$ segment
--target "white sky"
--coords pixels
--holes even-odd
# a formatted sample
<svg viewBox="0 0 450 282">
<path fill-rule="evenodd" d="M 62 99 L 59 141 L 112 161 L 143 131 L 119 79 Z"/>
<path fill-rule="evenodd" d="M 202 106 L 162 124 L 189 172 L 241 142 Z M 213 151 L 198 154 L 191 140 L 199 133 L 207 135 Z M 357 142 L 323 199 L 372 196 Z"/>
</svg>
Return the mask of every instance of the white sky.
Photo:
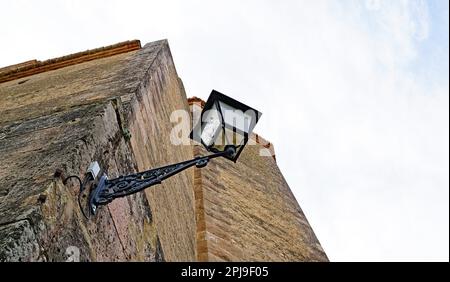
<svg viewBox="0 0 450 282">
<path fill-rule="evenodd" d="M 31 59 L 42 60 L 131 39 L 139 39 L 144 43 L 164 38 L 168 39 L 179 75 L 183 79 L 188 95 L 206 99 L 213 88 L 233 97 L 264 113 L 256 131 L 274 143 L 279 165 L 329 257 L 333 261 L 414 260 L 449 260 L 449 1 L 392 1 L 169 1 L 15 1 L 0 2 L 0 66 L 8 65 Z"/>
</svg>

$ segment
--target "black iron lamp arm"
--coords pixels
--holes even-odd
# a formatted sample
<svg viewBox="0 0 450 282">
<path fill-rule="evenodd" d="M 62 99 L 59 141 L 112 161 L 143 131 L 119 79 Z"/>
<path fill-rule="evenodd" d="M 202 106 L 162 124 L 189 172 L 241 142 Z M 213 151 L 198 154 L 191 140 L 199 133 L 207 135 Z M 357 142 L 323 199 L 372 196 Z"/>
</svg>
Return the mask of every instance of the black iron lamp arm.
<svg viewBox="0 0 450 282">
<path fill-rule="evenodd" d="M 102 176 L 96 188 L 91 193 L 89 201 L 90 210 L 92 214 L 95 214 L 97 207 L 101 205 L 106 205 L 116 198 L 123 197 L 136 193 L 154 185 L 159 184 L 164 180 L 194 165 L 199 168 L 206 166 L 211 159 L 223 156 L 232 155 L 237 151 L 233 146 L 227 146 L 224 151 L 221 151 L 207 156 L 199 157 L 186 161 L 137 173 L 118 177 L 114 179 L 107 179 L 106 175 Z"/>
</svg>

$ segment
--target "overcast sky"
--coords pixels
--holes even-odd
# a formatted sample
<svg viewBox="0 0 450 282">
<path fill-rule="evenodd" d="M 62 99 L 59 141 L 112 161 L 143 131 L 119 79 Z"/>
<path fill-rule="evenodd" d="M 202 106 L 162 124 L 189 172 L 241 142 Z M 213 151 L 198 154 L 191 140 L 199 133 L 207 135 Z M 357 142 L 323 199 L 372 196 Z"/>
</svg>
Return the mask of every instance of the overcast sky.
<svg viewBox="0 0 450 282">
<path fill-rule="evenodd" d="M 379 1 L 164 1 L 13 1 L 0 2 L 0 67 L 32 59 L 42 60 L 132 39 L 139 39 L 144 43 L 164 38 L 168 39 L 179 75 L 183 80 L 188 96 L 196 96 L 206 99 L 212 89 L 216 89 L 264 112 L 255 130 L 274 143 L 278 164 L 330 259 L 335 261 L 350 260 L 449 260 L 449 5 L 447 0 L 413 1 L 391 0 Z"/>
</svg>

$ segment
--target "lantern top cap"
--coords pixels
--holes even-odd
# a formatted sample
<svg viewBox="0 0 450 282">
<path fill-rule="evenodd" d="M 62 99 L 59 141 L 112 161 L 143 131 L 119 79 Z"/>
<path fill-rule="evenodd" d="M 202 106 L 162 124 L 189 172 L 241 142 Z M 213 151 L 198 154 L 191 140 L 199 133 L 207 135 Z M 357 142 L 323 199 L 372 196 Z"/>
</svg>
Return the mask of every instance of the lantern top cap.
<svg viewBox="0 0 450 282">
<path fill-rule="evenodd" d="M 247 106 L 247 105 L 232 98 L 213 89 L 208 99 L 203 108 L 203 112 L 204 111 L 211 109 L 216 101 L 221 101 L 235 109 L 240 110 L 245 113 L 245 112 L 249 110 L 253 111 L 257 114 L 257 118 L 258 118 L 263 114 L 251 107 Z"/>
</svg>

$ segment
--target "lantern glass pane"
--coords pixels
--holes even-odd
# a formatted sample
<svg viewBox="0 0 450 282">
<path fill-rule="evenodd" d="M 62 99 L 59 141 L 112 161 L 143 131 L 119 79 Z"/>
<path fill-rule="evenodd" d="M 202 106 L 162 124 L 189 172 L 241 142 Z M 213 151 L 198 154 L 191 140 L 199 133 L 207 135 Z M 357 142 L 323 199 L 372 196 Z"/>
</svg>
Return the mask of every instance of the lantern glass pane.
<svg viewBox="0 0 450 282">
<path fill-rule="evenodd" d="M 212 147 L 211 146 L 212 151 L 223 151 L 227 145 L 234 145 L 236 148 L 236 153 L 235 155 L 239 152 L 244 145 L 246 141 L 245 136 L 236 131 L 229 128 L 225 128 L 224 130 L 220 130 L 219 135 L 218 133 L 217 138 Z M 230 157 L 234 158 L 234 155 Z"/>
<path fill-rule="evenodd" d="M 208 147 L 214 144 L 222 128 L 221 117 L 219 111 L 215 110 L 216 109 L 211 109 L 204 114 L 202 118 L 203 119 L 203 123 L 201 133 L 201 139 L 206 146 Z"/>
<path fill-rule="evenodd" d="M 223 116 L 224 122 L 228 127 L 235 128 L 243 132 L 248 133 L 251 129 L 252 122 L 254 119 L 250 113 L 254 113 L 254 111 L 250 111 L 244 112 L 242 110 L 234 108 L 225 103 L 221 101 L 218 103 L 220 104 L 221 112 Z"/>
</svg>

